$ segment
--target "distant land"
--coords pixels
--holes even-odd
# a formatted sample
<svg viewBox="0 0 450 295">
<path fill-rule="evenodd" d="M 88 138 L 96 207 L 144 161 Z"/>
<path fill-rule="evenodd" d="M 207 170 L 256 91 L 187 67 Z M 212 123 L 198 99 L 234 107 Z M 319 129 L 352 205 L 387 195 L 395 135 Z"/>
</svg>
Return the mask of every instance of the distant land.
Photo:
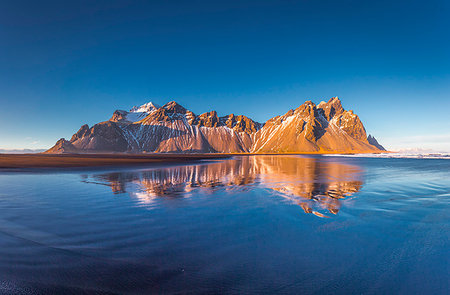
<svg viewBox="0 0 450 295">
<path fill-rule="evenodd" d="M 133 107 L 130 111 L 116 110 L 108 121 L 98 123 L 91 127 L 84 125 L 68 140 L 62 138 L 51 148 L 44 153 L 147 153 L 151 152 L 172 153 L 377 153 L 386 151 L 373 136 L 367 134 L 362 122 L 352 110 L 345 110 L 339 98 L 334 96 L 327 102 L 322 102 L 317 105 L 308 101 L 282 115 L 274 117 L 263 123 L 257 122 L 244 115 L 228 115 L 219 117 L 215 110 L 197 116 L 173 100 L 161 107 L 151 102 L 138 107 Z"/>
<path fill-rule="evenodd" d="M 47 151 L 44 149 L 0 149 L 0 154 L 4 153 L 7 154 L 22 154 L 37 153 L 41 153 Z"/>
</svg>

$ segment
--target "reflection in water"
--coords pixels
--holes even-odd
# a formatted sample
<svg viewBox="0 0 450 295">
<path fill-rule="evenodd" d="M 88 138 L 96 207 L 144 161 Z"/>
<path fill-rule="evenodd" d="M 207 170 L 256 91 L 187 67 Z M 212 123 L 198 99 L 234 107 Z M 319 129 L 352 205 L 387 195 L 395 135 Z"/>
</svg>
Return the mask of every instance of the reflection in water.
<svg viewBox="0 0 450 295">
<path fill-rule="evenodd" d="M 257 188 L 267 188 L 287 199 L 296 203 L 307 213 L 311 213 L 321 217 L 327 217 L 327 213 L 337 214 L 342 203 L 345 198 L 359 191 L 362 185 L 362 170 L 357 166 L 336 162 L 332 162 L 327 159 L 292 156 L 246 156 L 213 163 L 189 166 L 182 166 L 135 172 L 124 172 L 95 175 L 95 179 L 103 184 L 109 185 L 114 193 L 128 193 L 139 200 L 140 204 L 150 204 L 158 197 L 188 197 L 197 192 L 213 192 L 219 189 L 226 190 L 245 190 Z"/>
</svg>

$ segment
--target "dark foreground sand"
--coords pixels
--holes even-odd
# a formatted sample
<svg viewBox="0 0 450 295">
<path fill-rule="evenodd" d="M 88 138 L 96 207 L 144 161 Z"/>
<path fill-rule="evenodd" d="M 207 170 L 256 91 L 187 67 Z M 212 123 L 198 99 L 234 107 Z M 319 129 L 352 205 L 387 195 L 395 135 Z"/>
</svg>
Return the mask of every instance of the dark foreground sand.
<svg viewBox="0 0 450 295">
<path fill-rule="evenodd" d="M 137 155 L 125 154 L 0 154 L 0 168 L 58 168 L 81 167 L 93 167 L 116 166 L 142 165 L 152 163 L 158 164 L 171 163 L 184 163 L 198 161 L 198 160 L 219 159 L 229 158 L 231 155 L 215 154 L 141 154 Z"/>
</svg>

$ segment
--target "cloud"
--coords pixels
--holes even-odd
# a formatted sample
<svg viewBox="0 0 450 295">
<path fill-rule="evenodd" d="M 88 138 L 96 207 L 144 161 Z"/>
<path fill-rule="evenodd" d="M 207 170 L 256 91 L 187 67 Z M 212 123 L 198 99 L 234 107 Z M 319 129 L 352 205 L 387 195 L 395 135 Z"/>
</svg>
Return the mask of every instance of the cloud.
<svg viewBox="0 0 450 295">
<path fill-rule="evenodd" d="M 383 143 L 391 150 L 415 149 L 420 150 L 430 150 L 444 152 L 450 152 L 450 134 L 429 134 L 425 135 L 417 135 L 400 137 L 384 138 Z"/>
<path fill-rule="evenodd" d="M 24 138 L 26 143 L 27 143 L 28 146 L 34 146 L 40 143 L 41 141 L 29 136 L 28 136 Z"/>
</svg>

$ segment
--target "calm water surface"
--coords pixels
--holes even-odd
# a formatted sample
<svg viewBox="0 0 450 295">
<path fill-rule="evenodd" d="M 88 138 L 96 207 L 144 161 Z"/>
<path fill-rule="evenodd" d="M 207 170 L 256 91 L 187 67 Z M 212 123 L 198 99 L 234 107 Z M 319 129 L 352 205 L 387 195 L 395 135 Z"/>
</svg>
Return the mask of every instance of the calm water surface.
<svg viewBox="0 0 450 295">
<path fill-rule="evenodd" d="M 253 156 L 189 165 L 131 169 L 16 172 L 0 172 L 0 294 L 15 294 L 80 293 L 84 294 L 163 293 L 353 294 L 449 294 L 450 232 L 450 160 L 427 159 L 385 159 L 290 156 Z"/>
</svg>

